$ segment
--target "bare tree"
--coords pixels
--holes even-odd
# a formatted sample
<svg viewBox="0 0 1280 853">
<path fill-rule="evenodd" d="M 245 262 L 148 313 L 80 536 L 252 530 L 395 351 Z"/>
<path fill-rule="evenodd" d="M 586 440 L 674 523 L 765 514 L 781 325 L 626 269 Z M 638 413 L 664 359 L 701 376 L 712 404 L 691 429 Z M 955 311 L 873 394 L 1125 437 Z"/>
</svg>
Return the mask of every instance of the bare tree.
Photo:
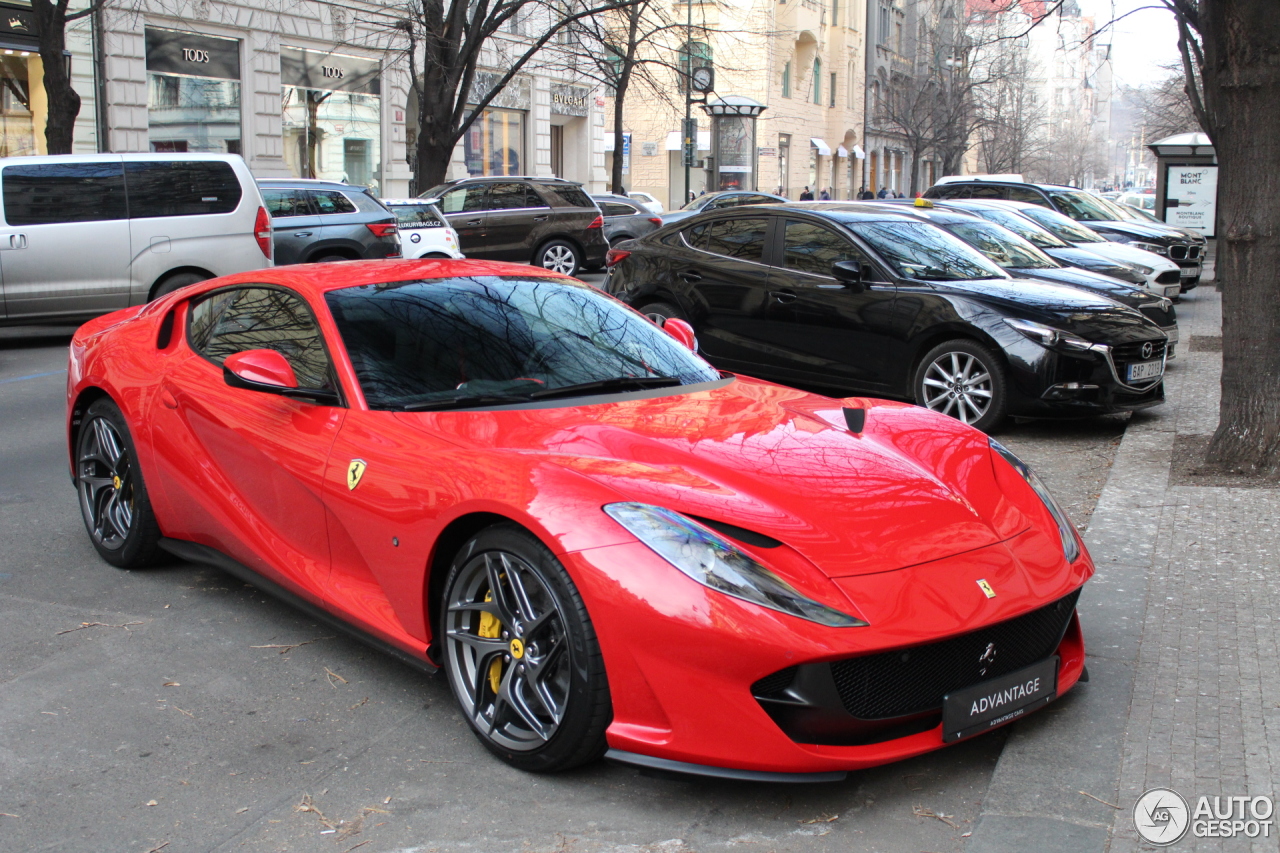
<svg viewBox="0 0 1280 853">
<path fill-rule="evenodd" d="M 1280 190 L 1280 116 L 1274 108 L 1280 101 L 1280 66 L 1275 59 L 1280 37 L 1280 20 L 1274 0 L 1160 0 L 1176 16 L 1186 92 L 1199 123 L 1215 145 L 1219 166 L 1217 275 L 1223 295 L 1223 365 L 1219 424 L 1207 451 L 1207 462 L 1230 472 L 1280 475 L 1280 293 L 1275 272 L 1280 266 L 1280 208 L 1273 202 Z"/>
<path fill-rule="evenodd" d="M 1144 127 L 1149 137 L 1154 140 L 1173 135 L 1202 129 L 1192 107 L 1191 101 L 1186 92 L 1185 76 L 1183 70 L 1171 68 L 1169 76 L 1159 82 L 1139 87 L 1125 87 L 1121 94 L 1136 110 L 1136 122 Z"/>
<path fill-rule="evenodd" d="M 1084 186 L 1090 176 L 1106 170 L 1103 142 L 1097 135 L 1088 117 L 1078 114 L 1067 114 L 1056 117 L 1048 134 L 1049 143 L 1040 155 L 1029 159 L 1025 169 L 1033 178 L 1052 183 L 1074 186 Z"/>
<path fill-rule="evenodd" d="M 1042 158 L 1044 151 L 1045 109 L 1032 83 L 1037 71 L 1022 46 L 1012 42 L 1001 42 L 996 45 L 989 60 L 988 83 L 974 90 L 974 109 L 977 115 L 975 132 L 980 166 L 988 174 L 1023 173 Z"/>
<path fill-rule="evenodd" d="M 70 0 L 31 0 L 31 11 L 37 22 L 39 51 L 43 67 L 43 83 L 47 101 L 47 121 L 44 129 L 48 154 L 70 154 L 72 150 L 75 122 L 80 110 L 81 99 L 73 89 L 65 56 L 66 46 L 66 28 L 69 23 L 95 13 L 102 6 L 102 0 L 95 0 L 84 7 L 70 11 Z"/>
<path fill-rule="evenodd" d="M 418 123 L 414 162 L 417 187 L 431 187 L 445 180 L 454 149 L 485 108 L 500 94 L 522 69 L 549 44 L 558 33 L 575 22 L 628 7 L 638 0 L 513 0 L 407 0 L 397 27 L 406 38 L 412 90 L 418 105 Z M 510 32 L 514 26 L 537 34 L 528 36 Z M 483 65 L 497 70 L 481 75 Z"/>
</svg>

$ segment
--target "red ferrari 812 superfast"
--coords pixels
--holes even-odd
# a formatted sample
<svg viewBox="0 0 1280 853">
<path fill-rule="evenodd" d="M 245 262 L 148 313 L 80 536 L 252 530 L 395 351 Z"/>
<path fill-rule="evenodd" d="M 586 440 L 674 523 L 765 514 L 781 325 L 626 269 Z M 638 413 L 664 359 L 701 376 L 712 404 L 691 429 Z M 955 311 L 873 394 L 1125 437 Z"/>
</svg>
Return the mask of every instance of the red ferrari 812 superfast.
<svg viewBox="0 0 1280 853">
<path fill-rule="evenodd" d="M 443 668 L 463 714 L 484 746 L 517 768 L 549 772 L 605 757 L 650 768 L 744 779 L 820 780 L 932 750 L 1013 720 L 1055 699 L 1081 679 L 1086 661 L 1075 601 L 1094 568 L 1071 523 L 1033 473 L 998 443 L 953 419 L 902 403 L 856 398 L 837 400 L 715 370 L 696 355 L 691 329 L 674 320 L 665 329 L 585 284 L 528 266 L 467 261 L 378 261 L 273 268 L 207 281 L 85 324 L 71 344 L 67 420 L 71 472 L 92 544 L 108 563 L 139 568 L 171 555 L 222 568 L 425 669 Z"/>
</svg>

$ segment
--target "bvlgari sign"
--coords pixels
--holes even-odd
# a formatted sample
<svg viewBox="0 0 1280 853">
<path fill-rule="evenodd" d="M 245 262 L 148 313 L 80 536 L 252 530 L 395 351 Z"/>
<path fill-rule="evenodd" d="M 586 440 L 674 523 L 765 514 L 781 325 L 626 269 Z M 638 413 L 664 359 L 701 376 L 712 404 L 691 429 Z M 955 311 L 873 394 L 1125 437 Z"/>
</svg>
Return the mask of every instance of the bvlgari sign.
<svg viewBox="0 0 1280 853">
<path fill-rule="evenodd" d="M 591 92 L 585 87 L 566 85 L 552 85 L 551 90 L 551 112 L 555 114 L 582 117 L 588 116 L 588 100 Z"/>
</svg>

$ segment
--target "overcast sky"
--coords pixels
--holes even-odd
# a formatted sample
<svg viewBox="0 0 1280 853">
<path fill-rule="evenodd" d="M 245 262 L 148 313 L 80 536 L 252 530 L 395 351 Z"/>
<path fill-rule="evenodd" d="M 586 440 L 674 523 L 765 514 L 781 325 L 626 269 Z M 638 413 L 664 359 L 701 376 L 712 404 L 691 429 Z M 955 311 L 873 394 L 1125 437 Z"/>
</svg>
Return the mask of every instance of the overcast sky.
<svg viewBox="0 0 1280 853">
<path fill-rule="evenodd" d="M 1083 12 L 1094 16 L 1096 25 L 1100 28 L 1116 17 L 1125 16 L 1112 29 L 1112 56 L 1117 82 L 1133 86 L 1156 81 L 1166 75 L 1159 66 L 1172 62 L 1178 62 L 1177 31 L 1172 14 L 1165 9 L 1147 8 L 1159 5 L 1159 0 L 1078 0 Z"/>
</svg>

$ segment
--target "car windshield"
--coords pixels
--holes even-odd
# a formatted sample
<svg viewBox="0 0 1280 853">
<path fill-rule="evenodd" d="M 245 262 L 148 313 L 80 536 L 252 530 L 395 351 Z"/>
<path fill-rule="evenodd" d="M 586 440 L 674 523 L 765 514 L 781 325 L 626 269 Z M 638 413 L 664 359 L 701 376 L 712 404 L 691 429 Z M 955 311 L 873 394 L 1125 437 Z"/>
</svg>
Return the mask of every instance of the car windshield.
<svg viewBox="0 0 1280 853">
<path fill-rule="evenodd" d="M 1082 191 L 1072 190 L 1070 191 L 1050 191 L 1049 195 L 1060 211 L 1072 219 L 1080 221 L 1109 221 L 1117 219 L 1116 211 L 1110 202 Z"/>
<path fill-rule="evenodd" d="M 993 279 L 1002 279 L 1007 277 L 999 268 L 970 246 L 942 229 L 925 222 L 899 221 L 847 222 L 847 227 L 864 240 L 891 265 L 901 277 L 934 281 Z"/>
<path fill-rule="evenodd" d="M 981 220 L 950 224 L 945 228 L 973 246 L 1004 269 L 1056 269 L 1059 265 L 1030 243 L 997 224 Z"/>
<path fill-rule="evenodd" d="M 1014 212 L 1000 209 L 979 207 L 971 208 L 965 207 L 966 210 L 1005 228 L 1039 248 L 1067 248 L 1070 244 L 1031 220 Z"/>
<path fill-rule="evenodd" d="M 1100 235 L 1070 218 L 1044 207 L 1034 205 L 1019 209 L 1019 214 L 1033 221 L 1063 240 L 1073 243 L 1100 243 L 1106 241 Z"/>
<path fill-rule="evenodd" d="M 711 199 L 706 196 L 698 196 L 691 200 L 682 207 L 681 210 L 691 211 L 699 209 Z"/>
<path fill-rule="evenodd" d="M 421 204 L 411 205 L 389 205 L 392 212 L 396 215 L 399 228 L 425 228 L 442 227 L 447 225 L 433 205 Z"/>
<path fill-rule="evenodd" d="M 698 383 L 718 379 L 719 373 L 648 320 L 588 286 L 560 280 L 505 276 L 475 276 L 355 286 L 329 292 L 325 297 L 370 408 L 389 410 L 421 410 L 454 408 Z"/>
<path fill-rule="evenodd" d="M 1143 217 L 1130 206 L 1118 202 L 1103 200 L 1107 208 L 1115 214 L 1114 219 L 1122 221 L 1143 221 Z"/>
</svg>

